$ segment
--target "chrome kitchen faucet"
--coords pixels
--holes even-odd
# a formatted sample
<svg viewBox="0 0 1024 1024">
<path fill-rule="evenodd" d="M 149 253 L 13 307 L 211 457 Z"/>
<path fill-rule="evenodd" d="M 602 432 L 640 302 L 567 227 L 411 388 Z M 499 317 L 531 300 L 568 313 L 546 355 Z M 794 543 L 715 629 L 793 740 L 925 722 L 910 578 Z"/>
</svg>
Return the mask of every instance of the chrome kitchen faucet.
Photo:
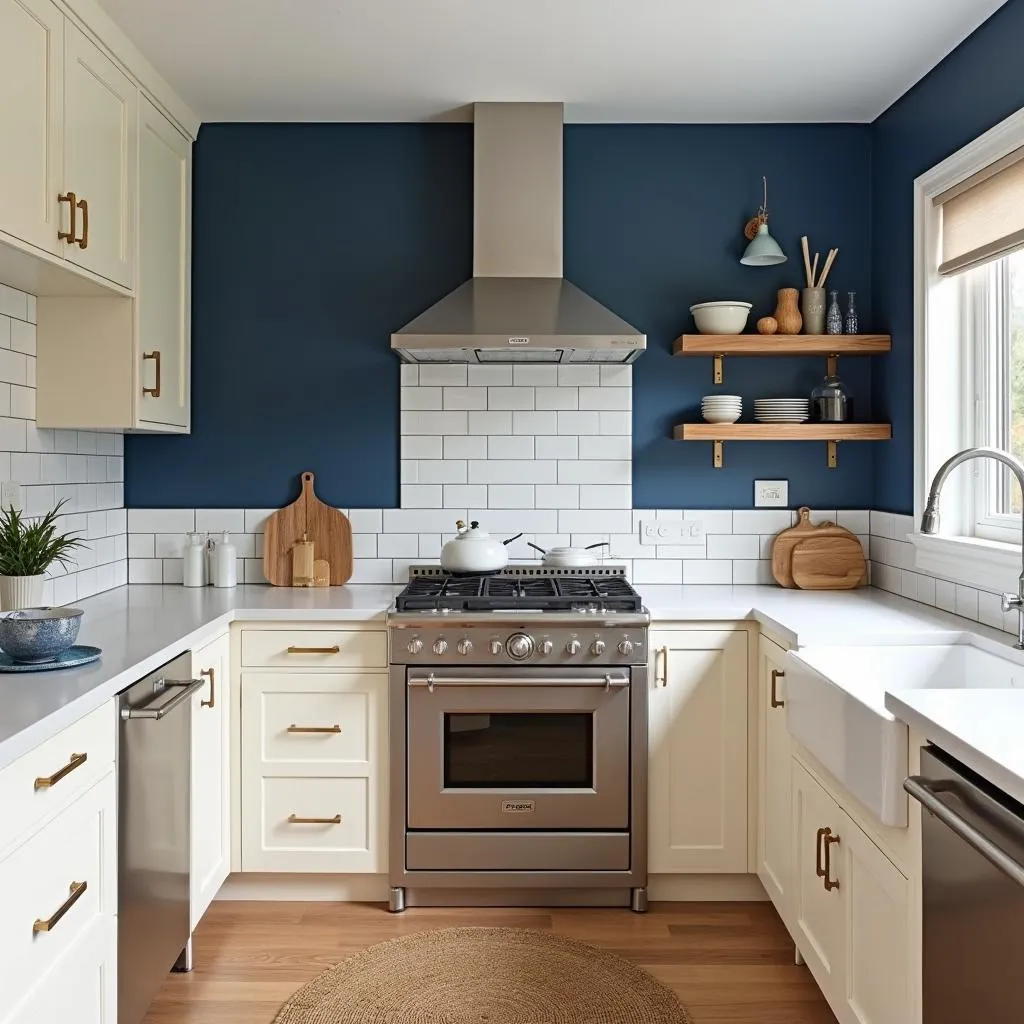
<svg viewBox="0 0 1024 1024">
<path fill-rule="evenodd" d="M 938 507 L 941 490 L 949 474 L 961 464 L 974 459 L 987 458 L 1003 464 L 1013 473 L 1024 494 L 1024 465 L 1014 456 L 1001 450 L 989 447 L 976 447 L 963 450 L 950 458 L 939 468 L 932 482 L 921 521 L 921 532 L 930 536 L 938 533 L 940 522 Z M 1017 594 L 1003 593 L 1002 598 L 1002 610 L 1006 612 L 1014 608 L 1018 611 L 1018 636 L 1015 648 L 1024 651 L 1024 523 L 1022 523 L 1022 569 L 1019 577 Z"/>
</svg>

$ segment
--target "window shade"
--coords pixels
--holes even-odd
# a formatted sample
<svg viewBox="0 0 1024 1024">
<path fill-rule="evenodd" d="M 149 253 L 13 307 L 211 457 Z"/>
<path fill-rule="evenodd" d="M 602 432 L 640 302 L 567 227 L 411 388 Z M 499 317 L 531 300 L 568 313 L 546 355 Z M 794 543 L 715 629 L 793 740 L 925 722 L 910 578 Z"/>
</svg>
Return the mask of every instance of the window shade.
<svg viewBox="0 0 1024 1024">
<path fill-rule="evenodd" d="M 942 209 L 942 251 L 939 274 L 950 275 L 999 258 L 1024 246 L 1024 148 L 1010 154 L 936 197 L 933 203 Z"/>
</svg>

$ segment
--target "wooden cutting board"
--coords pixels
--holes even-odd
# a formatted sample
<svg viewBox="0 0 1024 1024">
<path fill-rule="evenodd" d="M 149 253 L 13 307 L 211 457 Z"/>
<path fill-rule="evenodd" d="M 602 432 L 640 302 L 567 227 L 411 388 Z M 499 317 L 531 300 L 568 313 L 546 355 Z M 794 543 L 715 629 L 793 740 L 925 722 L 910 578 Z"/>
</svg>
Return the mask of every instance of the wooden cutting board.
<svg viewBox="0 0 1024 1024">
<path fill-rule="evenodd" d="M 773 576 L 781 586 L 792 589 L 796 587 L 791 568 L 792 554 L 797 544 L 811 537 L 836 536 L 857 539 L 850 531 L 831 523 L 815 525 L 809 521 L 810 510 L 807 506 L 798 509 L 798 520 L 796 525 L 780 532 L 773 542 L 771 559 Z"/>
<path fill-rule="evenodd" d="M 846 537 L 838 536 L 815 536 L 800 541 L 793 550 L 791 566 L 792 576 L 798 588 L 809 590 L 838 590 L 853 589 L 866 584 L 866 563 L 860 543 L 853 534 Z"/>
<path fill-rule="evenodd" d="M 301 492 L 296 501 L 271 515 L 266 522 L 264 534 L 264 573 L 268 581 L 275 586 L 292 586 L 293 546 L 305 536 L 314 543 L 314 558 L 327 561 L 330 571 L 330 585 L 337 586 L 346 583 L 352 574 L 352 543 L 350 522 L 343 513 L 325 504 L 316 497 L 314 489 L 315 478 L 313 472 L 301 473 Z"/>
</svg>

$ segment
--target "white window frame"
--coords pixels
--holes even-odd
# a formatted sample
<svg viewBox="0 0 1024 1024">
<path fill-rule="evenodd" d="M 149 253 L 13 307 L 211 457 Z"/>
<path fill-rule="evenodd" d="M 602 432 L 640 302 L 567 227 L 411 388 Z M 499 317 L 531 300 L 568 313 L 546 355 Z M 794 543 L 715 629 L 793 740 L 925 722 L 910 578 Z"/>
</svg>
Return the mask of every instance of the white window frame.
<svg viewBox="0 0 1024 1024">
<path fill-rule="evenodd" d="M 967 283 L 964 275 L 942 278 L 938 272 L 941 244 L 941 212 L 934 204 L 935 197 L 1024 146 L 1024 108 L 914 180 L 915 233 L 914 271 L 915 283 L 915 426 L 914 447 L 915 521 L 919 523 L 934 472 L 952 454 L 975 443 L 981 416 L 990 414 L 977 401 L 974 374 L 986 368 L 975 366 L 974 325 L 967 322 L 968 306 L 963 297 Z M 1007 530 L 1008 523 L 975 515 L 982 507 L 980 491 L 992 477 L 982 462 L 957 468 L 944 486 L 941 502 L 941 536 L 912 535 L 916 569 L 982 589 L 1016 591 L 1022 556 L 1018 525 Z"/>
</svg>

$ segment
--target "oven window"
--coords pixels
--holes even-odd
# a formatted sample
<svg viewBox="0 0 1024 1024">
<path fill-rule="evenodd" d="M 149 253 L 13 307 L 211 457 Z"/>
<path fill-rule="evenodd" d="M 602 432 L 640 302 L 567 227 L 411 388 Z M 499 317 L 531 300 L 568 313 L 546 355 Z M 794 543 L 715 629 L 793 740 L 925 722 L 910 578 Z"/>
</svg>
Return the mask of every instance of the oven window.
<svg viewBox="0 0 1024 1024">
<path fill-rule="evenodd" d="M 593 788 L 593 714 L 588 713 L 446 713 L 444 717 L 444 788 Z"/>
</svg>

